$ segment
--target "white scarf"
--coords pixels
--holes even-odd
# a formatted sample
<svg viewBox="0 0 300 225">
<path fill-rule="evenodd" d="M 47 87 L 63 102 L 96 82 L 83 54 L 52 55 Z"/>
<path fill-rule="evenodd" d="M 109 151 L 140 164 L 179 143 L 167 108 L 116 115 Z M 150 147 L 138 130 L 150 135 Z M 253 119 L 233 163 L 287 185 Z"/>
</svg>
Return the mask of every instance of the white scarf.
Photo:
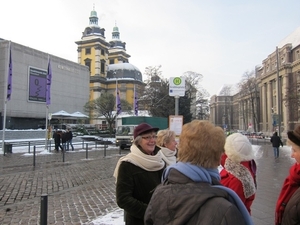
<svg viewBox="0 0 300 225">
<path fill-rule="evenodd" d="M 161 148 L 160 153 L 161 151 L 162 158 L 166 163 L 167 165 L 165 166 L 168 166 L 176 163 L 176 156 L 175 156 L 177 152 L 177 150 L 171 151 L 173 150 L 167 149 L 169 148 L 158 146 Z"/>
<path fill-rule="evenodd" d="M 125 156 L 121 157 L 118 162 L 115 169 L 113 176 L 117 179 L 119 167 L 122 161 L 123 162 L 124 161 L 129 162 L 147 171 L 156 171 L 161 169 L 165 166 L 165 162 L 162 159 L 162 155 L 160 151 L 155 155 L 148 155 L 144 153 L 134 144 L 133 144 L 130 149 L 131 152 Z"/>
<path fill-rule="evenodd" d="M 256 190 L 254 179 L 251 174 L 251 173 L 248 168 L 239 163 L 235 162 L 229 158 L 228 157 L 225 161 L 224 168 L 230 173 L 238 179 L 242 183 L 243 189 L 244 194 L 246 198 L 248 198 L 254 194 L 255 194 Z"/>
</svg>

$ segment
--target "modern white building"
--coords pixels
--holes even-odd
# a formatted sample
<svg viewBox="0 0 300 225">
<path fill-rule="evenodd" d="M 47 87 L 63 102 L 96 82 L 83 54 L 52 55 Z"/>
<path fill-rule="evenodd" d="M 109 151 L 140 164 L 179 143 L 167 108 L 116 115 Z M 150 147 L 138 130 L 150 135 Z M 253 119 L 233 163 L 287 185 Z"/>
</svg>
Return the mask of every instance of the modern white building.
<svg viewBox="0 0 300 225">
<path fill-rule="evenodd" d="M 0 129 L 3 129 L 3 119 L 5 106 L 9 63 L 9 48 L 11 49 L 12 67 L 12 90 L 11 99 L 6 104 L 6 128 L 11 129 L 21 129 L 36 128 L 45 126 L 47 112 L 52 113 L 62 110 L 72 113 L 78 111 L 83 112 L 84 106 L 89 100 L 89 91 L 90 75 L 88 67 L 41 51 L 6 40 L 0 39 L 0 115 L 1 119 L 0 124 Z M 46 102 L 46 82 L 48 63 L 50 57 L 52 73 L 51 92 L 51 103 L 47 111 Z"/>
</svg>

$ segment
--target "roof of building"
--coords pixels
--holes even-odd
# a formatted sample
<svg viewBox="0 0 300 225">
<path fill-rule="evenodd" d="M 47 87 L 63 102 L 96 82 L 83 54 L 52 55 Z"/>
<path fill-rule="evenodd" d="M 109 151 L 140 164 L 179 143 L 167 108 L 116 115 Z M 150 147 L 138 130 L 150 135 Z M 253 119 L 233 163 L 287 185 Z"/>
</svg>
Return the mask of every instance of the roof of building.
<svg viewBox="0 0 300 225">
<path fill-rule="evenodd" d="M 108 79 L 112 79 L 115 78 L 119 79 L 126 78 L 131 78 L 135 80 L 142 81 L 142 74 L 139 69 L 130 63 L 119 63 L 117 64 L 112 64 L 108 65 L 107 76 Z"/>
<path fill-rule="evenodd" d="M 300 46 L 300 27 L 299 27 L 295 30 L 281 41 L 280 42 L 278 45 L 279 48 L 281 48 L 285 45 L 288 44 L 292 44 L 292 49 L 298 46 L 299 44 Z"/>
</svg>

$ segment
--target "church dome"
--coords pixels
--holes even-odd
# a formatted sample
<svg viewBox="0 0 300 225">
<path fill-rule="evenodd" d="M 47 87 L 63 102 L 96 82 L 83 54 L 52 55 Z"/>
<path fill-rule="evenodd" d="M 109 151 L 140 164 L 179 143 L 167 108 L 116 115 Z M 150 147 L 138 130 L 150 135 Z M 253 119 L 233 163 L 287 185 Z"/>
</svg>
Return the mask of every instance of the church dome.
<svg viewBox="0 0 300 225">
<path fill-rule="evenodd" d="M 142 74 L 138 68 L 133 65 L 129 63 L 118 63 L 116 64 L 112 64 L 108 65 L 107 76 L 108 79 L 116 79 L 114 78 L 123 79 L 130 79 L 137 80 L 142 82 Z"/>
</svg>

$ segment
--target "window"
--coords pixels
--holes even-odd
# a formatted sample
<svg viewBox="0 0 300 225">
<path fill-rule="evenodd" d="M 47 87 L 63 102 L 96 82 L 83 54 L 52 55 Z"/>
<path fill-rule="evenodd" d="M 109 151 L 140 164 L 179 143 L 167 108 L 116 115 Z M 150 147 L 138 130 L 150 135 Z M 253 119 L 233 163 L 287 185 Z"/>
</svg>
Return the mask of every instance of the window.
<svg viewBox="0 0 300 225">
<path fill-rule="evenodd" d="M 102 48 L 101 51 L 101 55 L 105 55 L 105 52 Z"/>
<path fill-rule="evenodd" d="M 90 61 L 86 61 L 85 64 L 89 69 L 89 71 L 91 71 L 91 67 L 90 69 L 91 65 L 91 62 Z"/>
<path fill-rule="evenodd" d="M 105 62 L 101 61 L 101 73 L 105 73 Z"/>
<path fill-rule="evenodd" d="M 91 48 L 87 48 L 86 47 L 85 52 L 86 55 L 91 54 Z"/>
<path fill-rule="evenodd" d="M 114 64 L 114 59 L 110 59 L 109 62 L 109 64 Z"/>
</svg>

